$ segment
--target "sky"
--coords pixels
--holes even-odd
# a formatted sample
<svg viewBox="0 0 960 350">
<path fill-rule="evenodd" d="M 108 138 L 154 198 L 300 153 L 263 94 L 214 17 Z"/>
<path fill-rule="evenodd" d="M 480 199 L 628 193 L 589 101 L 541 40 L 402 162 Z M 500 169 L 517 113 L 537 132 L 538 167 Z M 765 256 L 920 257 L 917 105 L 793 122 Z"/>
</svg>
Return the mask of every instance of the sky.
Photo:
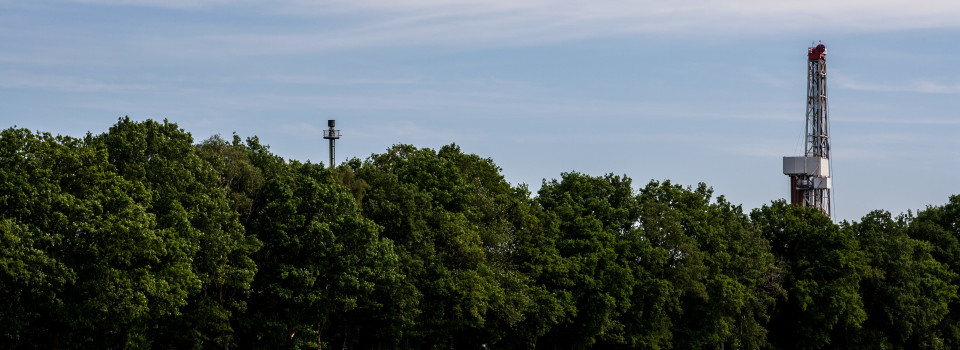
<svg viewBox="0 0 960 350">
<path fill-rule="evenodd" d="M 532 191 L 565 172 L 627 175 L 638 189 L 651 180 L 666 180 L 686 186 L 703 182 L 746 211 L 788 196 L 788 178 L 782 174 L 782 157 L 800 155 L 805 128 L 806 48 L 819 41 L 826 45 L 835 220 L 857 220 L 876 208 L 896 214 L 942 204 L 960 188 L 960 2 L 920 0 L 677 0 L 671 1 L 627 0 L 328 0 L 126 0 L 26 1 L 0 0 L 0 128 L 16 127 L 78 137 L 104 132 L 120 118 L 171 120 L 200 140 L 216 135 L 258 136 L 275 153 L 287 159 L 327 163 L 328 151 L 322 132 L 328 119 L 335 119 L 343 136 L 337 143 L 337 161 L 379 153 L 398 143 L 435 148 L 455 142 L 465 152 L 493 159 L 509 183 L 527 184 Z"/>
</svg>

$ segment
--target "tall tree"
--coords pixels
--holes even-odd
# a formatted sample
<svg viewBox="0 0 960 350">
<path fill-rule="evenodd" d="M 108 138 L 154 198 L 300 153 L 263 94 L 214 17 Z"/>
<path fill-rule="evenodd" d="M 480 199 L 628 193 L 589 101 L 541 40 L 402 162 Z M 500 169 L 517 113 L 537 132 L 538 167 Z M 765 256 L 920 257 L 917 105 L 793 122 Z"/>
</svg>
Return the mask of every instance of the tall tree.
<svg viewBox="0 0 960 350">
<path fill-rule="evenodd" d="M 499 330 L 507 329 L 520 320 L 523 312 L 530 304 L 523 275 L 514 268 L 512 235 L 521 221 L 517 193 L 505 181 L 492 161 L 463 153 L 454 145 L 446 146 L 437 151 L 399 144 L 381 154 L 374 154 L 355 171 L 357 176 L 371 186 L 362 199 L 364 215 L 384 227 L 383 236 L 395 242 L 404 274 L 416 292 L 407 295 L 413 298 L 406 304 L 415 305 L 413 329 L 405 332 L 404 347 L 471 347 L 493 343 L 505 335 Z"/>
<path fill-rule="evenodd" d="M 670 252 L 669 260 L 678 260 L 677 256 L 686 255 L 686 262 L 669 262 L 672 283 L 686 291 L 680 297 L 680 312 L 674 318 L 674 345 L 678 348 L 707 348 L 758 349 L 766 344 L 766 321 L 775 296 L 780 289 L 778 278 L 779 273 L 767 242 L 751 224 L 739 206 L 734 206 L 721 196 L 712 201 L 713 190 L 702 183 L 695 188 L 684 188 L 666 181 L 662 182 L 651 181 L 639 194 L 644 214 L 642 220 L 645 235 L 650 241 L 659 243 Z M 664 237 L 665 233 L 676 237 Z"/>
<path fill-rule="evenodd" d="M 768 328 L 769 334 L 768 339 L 773 347 L 783 349 L 816 349 L 828 347 L 842 347 L 851 342 L 851 338 L 862 325 L 867 317 L 859 290 L 862 277 L 869 271 L 866 256 L 859 248 L 855 237 L 848 231 L 842 230 L 818 209 L 790 205 L 781 199 L 752 211 L 751 216 L 763 236 L 771 243 L 771 250 L 781 265 L 785 295 L 777 299 Z"/>
<path fill-rule="evenodd" d="M 628 316 L 627 310 L 643 306 L 645 300 L 639 300 L 634 292 L 637 277 L 644 274 L 642 262 L 649 260 L 649 246 L 642 239 L 632 243 L 639 243 L 640 247 L 622 252 L 621 242 L 637 235 L 634 225 L 640 213 L 629 178 L 614 176 L 594 177 L 576 173 L 564 173 L 559 181 L 545 182 L 538 193 L 537 201 L 544 212 L 544 225 L 551 242 L 555 244 L 562 269 L 547 268 L 533 277 L 569 305 L 561 305 L 560 310 L 566 311 L 552 328 L 537 344 L 549 347 L 588 347 L 600 344 L 607 346 L 622 344 L 642 344 L 644 340 L 626 339 L 630 324 L 625 325 L 623 317 Z M 636 316 L 649 321 L 662 315 L 661 310 L 650 310 L 641 317 L 635 309 Z M 655 340 L 645 345 L 654 347 L 659 341 Z"/>
<path fill-rule="evenodd" d="M 187 298 L 201 286 L 189 260 L 185 255 L 184 242 L 177 239 L 174 230 L 160 228 L 148 210 L 153 193 L 139 183 L 125 179 L 114 172 L 106 152 L 91 145 L 92 137 L 82 140 L 45 134 L 34 135 L 24 130 L 5 130 L 3 134 L 0 160 L 4 180 L 0 195 L 3 206 L 3 235 L 7 243 L 15 244 L 13 251 L 20 258 L 6 265 L 8 280 L 21 285 L 6 302 L 18 302 L 23 313 L 17 317 L 14 326 L 19 326 L 18 344 L 24 347 L 81 348 L 98 347 L 107 348 L 148 346 L 155 340 L 149 330 L 162 319 L 176 316 L 187 304 Z M 29 278 L 24 273 L 37 274 Z"/>
<path fill-rule="evenodd" d="M 157 327 L 155 337 L 161 343 L 179 347 L 213 344 L 226 348 L 231 344 L 233 331 L 232 316 L 243 309 L 257 268 L 250 256 L 260 245 L 256 238 L 245 233 L 234 207 L 236 202 L 227 197 L 227 189 L 221 183 L 217 169 L 198 155 L 191 135 L 172 123 L 149 120 L 140 123 L 124 117 L 106 133 L 89 139 L 96 148 L 104 151 L 114 170 L 126 180 L 142 184 L 153 193 L 147 202 L 148 213 L 155 217 L 162 239 L 176 245 L 178 249 L 171 251 L 170 261 L 188 261 L 200 285 L 200 290 L 190 295 L 189 306 Z"/>
<path fill-rule="evenodd" d="M 244 319 L 243 341 L 247 346 L 257 348 L 321 348 L 336 345 L 340 347 L 369 347 L 370 329 L 366 328 L 365 319 L 373 314 L 394 312 L 382 308 L 402 277 L 397 270 L 397 259 L 390 242 L 379 238 L 379 228 L 373 222 L 362 217 L 352 194 L 337 183 L 329 170 L 319 164 L 288 163 L 271 153 L 255 139 L 249 139 L 245 147 L 236 142 L 229 147 L 214 139 L 204 145 L 216 149 L 223 147 L 234 149 L 221 152 L 235 162 L 239 159 L 248 160 L 253 169 L 245 170 L 246 174 L 263 174 L 264 180 L 261 189 L 243 195 L 235 204 L 244 204 L 246 198 L 253 198 L 247 229 L 264 243 L 263 249 L 254 255 L 260 270 L 254 285 L 256 291 Z M 250 183 L 241 176 L 238 183 Z M 242 185 L 238 193 L 245 192 Z"/>
<path fill-rule="evenodd" d="M 912 238 L 930 243 L 932 247 L 931 253 L 936 260 L 946 265 L 955 276 L 960 275 L 960 195 L 952 195 L 946 204 L 939 206 L 930 206 L 916 214 L 916 218 L 909 219 L 908 234 Z M 941 334 L 946 348 L 955 348 L 960 347 L 960 300 L 954 298 L 949 305 L 949 312 L 945 319 L 940 323 Z M 960 278 L 955 277 L 950 281 L 953 286 L 960 286 Z"/>
<path fill-rule="evenodd" d="M 933 248 L 930 243 L 913 239 L 906 234 L 906 216 L 894 221 L 889 212 L 875 211 L 863 217 L 862 221 L 845 226 L 846 230 L 852 230 L 870 262 L 869 273 L 864 276 L 861 289 L 867 317 L 857 342 L 859 347 L 866 348 L 916 349 L 925 348 L 932 349 L 946 348 L 938 327 L 949 311 L 948 304 L 956 299 L 957 286 L 950 283 L 958 276 L 949 270 L 947 266 L 935 260 L 931 253 Z"/>
</svg>

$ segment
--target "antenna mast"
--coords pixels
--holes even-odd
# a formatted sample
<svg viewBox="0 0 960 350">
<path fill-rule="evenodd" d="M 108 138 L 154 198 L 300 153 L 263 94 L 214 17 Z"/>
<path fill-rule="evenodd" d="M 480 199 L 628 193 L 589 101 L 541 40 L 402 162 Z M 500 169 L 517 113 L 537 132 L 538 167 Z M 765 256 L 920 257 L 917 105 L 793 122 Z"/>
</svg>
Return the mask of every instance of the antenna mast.
<svg viewBox="0 0 960 350">
<path fill-rule="evenodd" d="M 335 120 L 328 120 L 328 125 L 329 129 L 324 131 L 323 138 L 329 140 L 329 166 L 331 169 L 334 168 L 335 154 L 335 143 L 336 139 L 339 139 L 341 135 L 339 130 L 334 129 L 335 125 Z"/>
<path fill-rule="evenodd" d="M 826 47 L 822 43 L 816 46 L 808 48 L 808 62 L 805 143 L 804 155 L 799 157 L 783 157 L 783 173 L 790 177 L 791 204 L 816 208 L 824 212 L 827 216 L 831 216 L 831 206 L 830 149 L 827 98 L 825 57 L 827 53 Z"/>
</svg>

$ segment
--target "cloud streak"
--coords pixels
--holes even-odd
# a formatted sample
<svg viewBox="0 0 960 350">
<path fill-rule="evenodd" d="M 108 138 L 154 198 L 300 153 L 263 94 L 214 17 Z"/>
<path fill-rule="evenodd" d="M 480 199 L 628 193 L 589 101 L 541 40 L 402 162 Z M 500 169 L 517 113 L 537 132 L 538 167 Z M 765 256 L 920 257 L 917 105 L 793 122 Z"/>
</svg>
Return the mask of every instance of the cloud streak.
<svg viewBox="0 0 960 350">
<path fill-rule="evenodd" d="M 112 6 L 132 6 L 151 7 L 177 9 L 200 9 L 223 5 L 242 3 L 250 3 L 253 1 L 221 0 L 64 0 L 60 2 L 95 5 Z"/>
<path fill-rule="evenodd" d="M 145 84 L 135 84 L 113 83 L 87 78 L 65 75 L 46 75 L 28 74 L 11 71 L 3 73 L 4 79 L 0 80 L 0 87 L 18 89 L 35 89 L 64 91 L 82 93 L 94 93 L 130 91 L 140 91 L 153 90 L 157 87 Z"/>
<path fill-rule="evenodd" d="M 837 83 L 842 88 L 863 91 L 886 92 L 903 92 L 929 94 L 960 94 L 960 83 L 944 83 L 927 80 L 915 80 L 905 83 L 891 84 L 868 83 L 846 78 L 841 78 Z"/>
<path fill-rule="evenodd" d="M 302 21 L 304 27 L 296 32 L 263 33 L 240 30 L 173 39 L 197 52 L 212 51 L 236 54 L 281 54 L 376 47 L 427 46 L 482 47 L 503 47 L 547 44 L 593 38 L 625 36 L 650 36 L 670 38 L 743 38 L 811 32 L 869 32 L 937 28 L 960 28 L 960 2 L 909 1 L 905 0 L 853 1 L 814 0 L 789 2 L 752 0 L 714 1 L 697 0 L 657 1 L 499 0 L 480 1 L 416 0 L 375 0 L 323 1 L 280 0 L 271 2 L 247 1 L 247 9 L 280 20 Z M 187 8 L 194 2 L 147 0 L 133 2 L 140 6 Z M 200 1 L 195 7 L 215 12 L 221 1 Z M 118 5 L 122 2 L 110 0 L 84 0 L 90 2 Z"/>
</svg>

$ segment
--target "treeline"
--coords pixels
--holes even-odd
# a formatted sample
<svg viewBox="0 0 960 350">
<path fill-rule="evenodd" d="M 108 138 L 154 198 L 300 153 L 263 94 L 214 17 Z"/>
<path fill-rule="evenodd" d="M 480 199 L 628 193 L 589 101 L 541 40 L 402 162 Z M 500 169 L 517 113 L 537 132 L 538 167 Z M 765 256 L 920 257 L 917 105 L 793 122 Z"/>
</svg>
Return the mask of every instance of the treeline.
<svg viewBox="0 0 960 350">
<path fill-rule="evenodd" d="M 564 173 L 532 195 L 525 186 L 510 186 L 492 160 L 464 153 L 454 144 L 435 150 L 399 145 L 363 160 L 353 159 L 331 171 L 321 164 L 288 161 L 272 153 L 256 138 L 225 140 L 216 136 L 196 144 L 190 134 L 170 122 L 136 122 L 124 117 L 104 134 L 73 138 L 10 128 L 0 136 L 0 348 L 225 348 L 272 349 L 302 348 L 405 349 L 445 348 L 760 349 L 873 349 L 960 348 L 960 306 L 957 296 L 960 249 L 960 195 L 914 214 L 894 216 L 884 211 L 869 212 L 860 222 L 836 224 L 818 211 L 790 206 L 780 199 L 747 214 L 703 184 L 691 188 L 654 180 L 637 190 L 626 176 Z"/>
</svg>

